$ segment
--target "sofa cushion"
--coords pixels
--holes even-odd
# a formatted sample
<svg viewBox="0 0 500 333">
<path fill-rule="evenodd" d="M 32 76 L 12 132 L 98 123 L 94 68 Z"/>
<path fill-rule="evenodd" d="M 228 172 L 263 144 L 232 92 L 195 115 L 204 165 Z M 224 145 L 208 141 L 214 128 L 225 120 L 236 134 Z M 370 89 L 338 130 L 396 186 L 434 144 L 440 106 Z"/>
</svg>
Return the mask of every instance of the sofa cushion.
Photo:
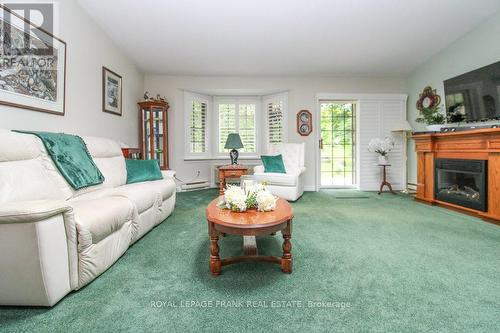
<svg viewBox="0 0 500 333">
<path fill-rule="evenodd" d="M 143 183 L 137 183 L 128 185 L 124 185 L 110 190 L 106 195 L 117 195 L 125 197 L 132 201 L 136 207 L 139 214 L 143 212 L 152 207 L 159 197 L 159 196 L 156 190 L 150 186 L 148 186 L 148 181 Z"/>
<path fill-rule="evenodd" d="M 127 179 L 127 184 L 135 183 L 139 182 L 159 180 L 163 179 L 163 178 L 158 162 L 155 160 L 144 160 L 126 159 Z"/>
<path fill-rule="evenodd" d="M 95 163 L 105 178 L 104 187 L 117 187 L 126 183 L 127 176 L 124 157 L 122 153 L 120 145 L 115 141 L 110 139 L 97 137 L 85 137 L 81 137 L 85 142 L 90 153 Z"/>
<path fill-rule="evenodd" d="M 87 193 L 85 193 L 71 199 L 70 201 L 79 201 L 92 200 L 110 196 L 120 196 L 125 197 L 132 201 L 137 208 L 139 214 L 153 206 L 156 199 L 161 197 L 161 200 L 164 201 L 171 197 L 175 190 L 175 182 L 170 178 L 165 178 L 157 181 L 144 182 L 124 185 L 116 188 L 102 188 L 98 190 Z"/>
<path fill-rule="evenodd" d="M 261 157 L 264 167 L 266 173 L 287 173 L 284 165 L 282 156 L 280 153 L 279 155 L 271 156 L 262 155 Z"/>
<path fill-rule="evenodd" d="M 71 195 L 71 189 L 67 183 L 58 171 L 50 157 L 48 157 L 44 146 L 38 137 L 31 135 L 18 133 L 3 129 L 0 130 L 0 204 L 4 203 L 20 201 L 41 200 L 63 200 L 68 199 Z"/>
<path fill-rule="evenodd" d="M 110 193 L 119 194 L 129 197 L 133 201 L 134 196 L 138 195 L 141 193 L 146 195 L 147 193 L 154 194 L 154 196 L 159 198 L 163 201 L 171 197 L 175 190 L 175 182 L 169 178 L 160 180 L 145 182 L 129 184 L 121 186 L 111 191 Z M 138 212 L 142 212 L 140 208 Z M 133 193 L 137 191 L 137 194 Z M 147 205 L 142 206 L 146 207 Z"/>
<path fill-rule="evenodd" d="M 163 201 L 168 199 L 169 198 L 175 193 L 176 189 L 176 185 L 173 179 L 171 178 L 165 178 L 162 180 L 153 181 L 149 182 L 143 184 L 146 184 L 152 187 L 156 192 L 160 194 Z"/>
<path fill-rule="evenodd" d="M 298 176 L 293 174 L 275 173 L 255 173 L 253 176 L 255 181 L 260 182 L 264 181 L 271 185 L 293 186 L 297 186 L 297 182 Z"/>
<path fill-rule="evenodd" d="M 96 244 L 122 227 L 126 222 L 137 219 L 135 208 L 132 202 L 125 197 L 115 196 L 110 196 L 97 199 L 89 200 L 68 201 L 73 209 L 75 221 L 78 233 L 79 245 L 80 251 L 82 246 L 86 246 L 90 244 Z"/>
</svg>

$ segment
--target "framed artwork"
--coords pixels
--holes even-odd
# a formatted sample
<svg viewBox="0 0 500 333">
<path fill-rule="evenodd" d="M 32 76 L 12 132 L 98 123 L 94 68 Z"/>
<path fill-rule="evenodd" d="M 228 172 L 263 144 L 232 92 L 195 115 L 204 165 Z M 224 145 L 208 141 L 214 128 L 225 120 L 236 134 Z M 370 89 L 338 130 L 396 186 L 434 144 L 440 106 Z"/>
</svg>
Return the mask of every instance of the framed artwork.
<svg viewBox="0 0 500 333">
<path fill-rule="evenodd" d="M 65 112 L 65 87 L 66 65 L 66 43 L 49 32 L 36 26 L 26 19 L 2 5 L 0 5 L 1 44 L 0 55 L 2 59 L 2 66 L 0 66 L 0 104 L 36 111 L 45 112 L 63 116 Z"/>
<path fill-rule="evenodd" d="M 307 110 L 302 110 L 297 113 L 297 132 L 302 136 L 308 136 L 312 131 L 312 113 Z"/>
<path fill-rule="evenodd" d="M 103 101 L 102 99 L 103 112 L 107 112 L 121 116 L 122 114 L 122 77 L 114 72 L 103 66 L 102 71 L 102 93 Z"/>
</svg>

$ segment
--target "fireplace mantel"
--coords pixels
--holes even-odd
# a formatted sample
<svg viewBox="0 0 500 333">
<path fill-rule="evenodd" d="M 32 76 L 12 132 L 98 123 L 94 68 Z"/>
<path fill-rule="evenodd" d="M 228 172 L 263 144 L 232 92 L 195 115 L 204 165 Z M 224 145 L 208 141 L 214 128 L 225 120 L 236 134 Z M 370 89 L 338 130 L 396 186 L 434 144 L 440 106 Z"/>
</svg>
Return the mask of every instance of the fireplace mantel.
<svg viewBox="0 0 500 333">
<path fill-rule="evenodd" d="M 443 133 L 415 133 L 411 136 L 415 141 L 417 156 L 417 192 L 416 199 L 427 203 L 440 205 L 461 210 L 498 223 L 500 222 L 500 128 L 494 128 L 486 129 L 481 129 Z M 447 203 L 436 200 L 434 193 L 435 166 L 434 162 L 436 158 L 487 160 L 488 170 L 487 184 L 488 190 L 488 210 L 484 212 Z"/>
</svg>

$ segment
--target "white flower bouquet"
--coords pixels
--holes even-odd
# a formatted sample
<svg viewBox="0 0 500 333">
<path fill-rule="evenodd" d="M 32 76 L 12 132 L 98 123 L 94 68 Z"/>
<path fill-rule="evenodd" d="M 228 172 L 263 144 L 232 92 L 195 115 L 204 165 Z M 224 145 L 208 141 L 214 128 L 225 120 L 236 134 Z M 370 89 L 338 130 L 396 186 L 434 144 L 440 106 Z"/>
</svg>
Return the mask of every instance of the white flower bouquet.
<svg viewBox="0 0 500 333">
<path fill-rule="evenodd" d="M 221 208 L 237 212 L 244 212 L 249 209 L 255 208 L 259 211 L 265 212 L 274 210 L 276 207 L 277 197 L 272 194 L 267 188 L 265 183 L 259 183 L 261 184 L 246 185 L 244 191 L 240 186 L 228 185 L 224 191 L 224 195 L 218 205 Z"/>
<path fill-rule="evenodd" d="M 394 138 L 393 138 L 389 136 L 384 139 L 376 138 L 372 139 L 369 143 L 368 147 L 368 151 L 376 153 L 382 156 L 387 156 L 388 153 L 394 148 L 395 144 Z"/>
</svg>

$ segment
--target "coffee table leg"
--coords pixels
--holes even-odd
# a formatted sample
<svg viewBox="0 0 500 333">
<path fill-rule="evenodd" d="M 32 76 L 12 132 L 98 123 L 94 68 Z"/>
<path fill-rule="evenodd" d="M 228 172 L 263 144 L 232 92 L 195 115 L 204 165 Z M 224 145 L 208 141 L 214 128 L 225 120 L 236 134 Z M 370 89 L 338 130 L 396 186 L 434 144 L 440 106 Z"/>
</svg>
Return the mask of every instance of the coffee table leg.
<svg viewBox="0 0 500 333">
<path fill-rule="evenodd" d="M 282 232 L 284 240 L 282 248 L 283 248 L 283 255 L 281 261 L 281 268 L 284 273 L 291 273 L 292 271 L 292 263 L 293 261 L 291 252 L 292 246 L 290 239 L 291 241 L 291 224 L 289 220 L 286 227 Z"/>
<path fill-rule="evenodd" d="M 209 264 L 210 270 L 213 276 L 217 276 L 220 275 L 221 269 L 221 262 L 219 254 L 218 238 L 218 233 L 214 226 L 212 222 L 208 221 L 208 227 L 210 242 L 210 259 Z"/>
<path fill-rule="evenodd" d="M 210 270 L 213 276 L 217 276 L 220 275 L 221 269 L 221 261 L 219 255 L 218 236 L 216 235 L 214 236 L 210 236 L 210 254 L 211 252 L 210 261 Z"/>
</svg>

